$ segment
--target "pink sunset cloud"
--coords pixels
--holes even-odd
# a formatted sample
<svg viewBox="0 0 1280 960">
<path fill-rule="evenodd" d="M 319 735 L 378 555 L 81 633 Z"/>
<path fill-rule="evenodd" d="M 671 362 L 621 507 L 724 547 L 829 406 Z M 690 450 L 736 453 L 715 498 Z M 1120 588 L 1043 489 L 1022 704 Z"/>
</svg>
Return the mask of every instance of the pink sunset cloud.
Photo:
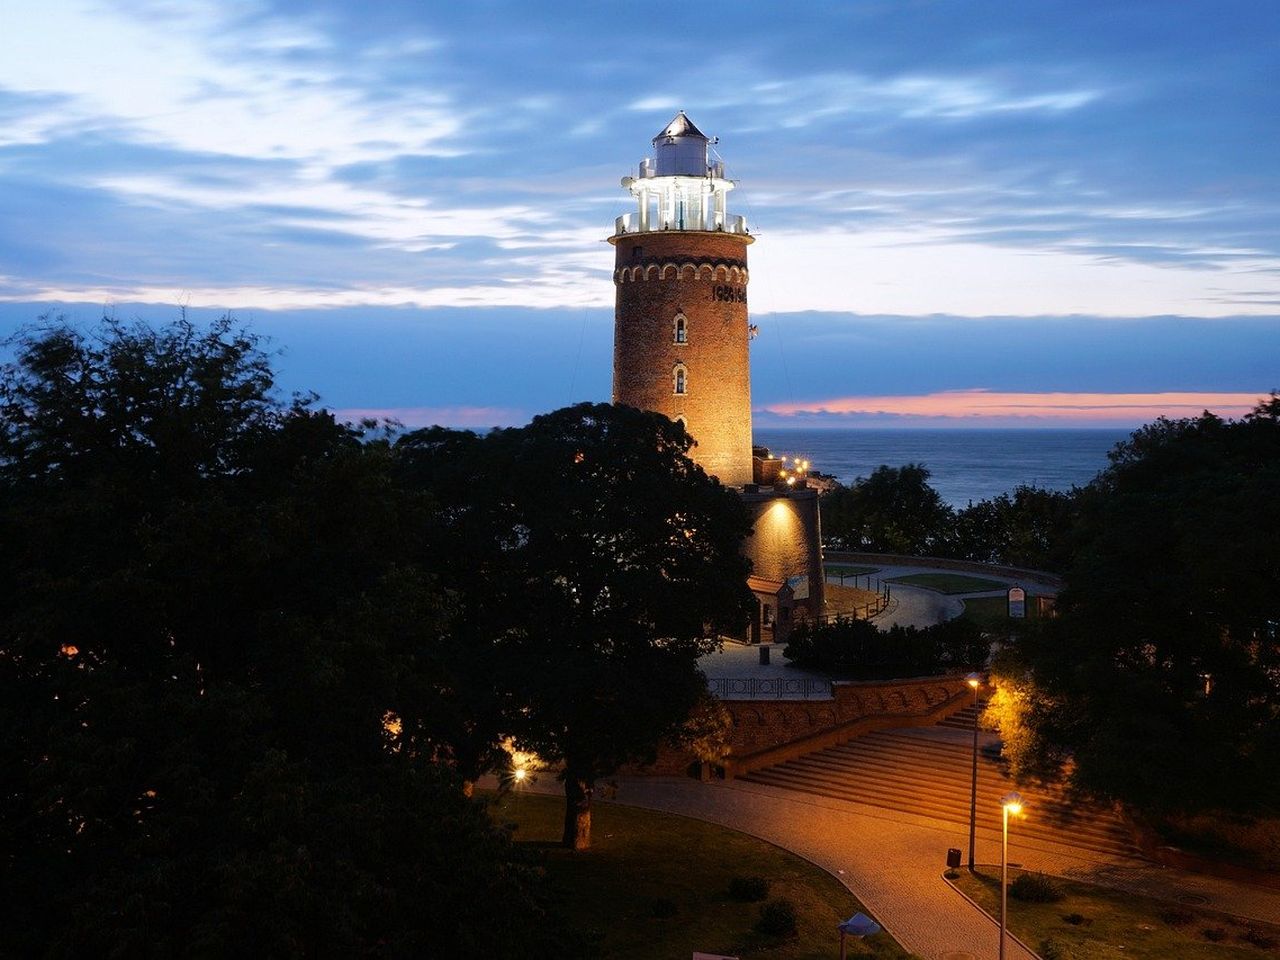
<svg viewBox="0 0 1280 960">
<path fill-rule="evenodd" d="M 854 396 L 768 405 L 763 410 L 779 416 L 822 415 L 877 417 L 934 418 L 949 420 L 977 420 L 1000 419 L 1090 422 L 1101 424 L 1145 422 L 1161 416 L 1172 418 L 1196 416 L 1207 409 L 1228 419 L 1239 417 L 1254 409 L 1263 397 L 1261 393 L 1199 392 L 1104 393 L 1100 392 L 1007 392 L 984 389 L 970 389 L 897 396 Z"/>
</svg>

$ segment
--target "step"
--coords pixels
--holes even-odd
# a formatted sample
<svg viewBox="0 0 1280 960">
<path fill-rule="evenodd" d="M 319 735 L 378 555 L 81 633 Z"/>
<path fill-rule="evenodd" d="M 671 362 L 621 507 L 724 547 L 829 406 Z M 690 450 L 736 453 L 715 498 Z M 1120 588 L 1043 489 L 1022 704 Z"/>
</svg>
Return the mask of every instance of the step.
<svg viewBox="0 0 1280 960">
<path fill-rule="evenodd" d="M 894 810 L 912 812 L 968 828 L 973 770 L 972 739 L 923 734 L 941 725 L 964 730 L 962 723 L 944 723 L 929 727 L 880 731 L 744 775 L 743 780 Z M 1019 820 L 1014 828 L 1024 843 L 1029 840 L 1071 846 L 1100 853 L 1128 857 L 1141 857 L 1124 823 L 1113 811 L 1074 803 L 1058 783 L 1039 783 L 1017 788 L 1024 797 L 1031 819 Z M 978 810 L 983 812 L 982 829 L 995 830 L 999 801 L 1015 785 L 1006 772 L 1008 762 L 991 756 L 985 748 L 980 750 L 978 768 Z M 973 711 L 971 705 L 953 717 L 969 712 L 971 732 Z"/>
<path fill-rule="evenodd" d="M 970 823 L 968 806 L 961 812 L 951 809 L 943 809 L 900 794 L 883 795 L 869 794 L 838 785 L 800 781 L 788 776 L 776 776 L 768 771 L 757 771 L 746 776 L 744 780 L 801 791 L 819 796 L 929 817 L 965 827 Z M 1070 837 L 1064 837 L 1064 832 L 1047 824 L 1035 823 L 1030 820 L 1020 820 L 1014 828 L 1020 840 L 1039 840 L 1114 855 L 1134 857 L 1140 855 L 1123 831 L 1095 832 L 1077 825 L 1070 828 Z M 995 832 L 996 826 L 980 819 L 979 828 Z"/>
<path fill-rule="evenodd" d="M 909 767 L 876 766 L 851 768 L 847 763 L 835 762 L 816 754 L 769 768 L 775 770 L 820 777 L 851 784 L 882 785 L 888 788 L 910 789 L 913 793 L 962 798 L 967 806 L 972 786 L 971 775 L 944 780 L 921 774 Z M 1093 822 L 1120 821 L 1110 812 L 1086 808 L 1062 798 L 1036 791 L 1023 790 L 1030 803 L 1033 797 L 1037 808 L 1060 822 L 1067 823 L 1083 820 Z M 978 781 L 978 795 L 981 802 L 997 805 L 1000 798 L 1010 790 L 1009 781 L 996 781 L 980 775 Z"/>
<path fill-rule="evenodd" d="M 855 765 L 818 754 L 813 754 L 768 768 L 836 779 L 853 784 L 884 784 L 890 787 L 953 797 L 963 795 L 966 801 L 972 788 L 971 774 L 943 779 L 905 764 Z M 1028 799 L 1033 798 L 1042 809 L 1053 812 L 1065 821 L 1087 818 L 1096 821 L 1119 821 L 1113 812 L 1076 803 L 1061 796 L 1039 790 L 1033 786 L 1020 790 Z M 994 803 L 1009 790 L 1011 782 L 982 775 L 981 770 L 978 782 L 979 796 Z"/>
<path fill-rule="evenodd" d="M 968 791 L 933 792 L 914 789 L 902 789 L 902 785 L 884 781 L 873 783 L 862 781 L 852 783 L 846 779 L 805 770 L 773 768 L 747 775 L 744 779 L 792 786 L 798 789 L 826 788 L 877 801 L 898 809 L 926 810 L 943 818 L 967 822 L 969 814 Z M 1036 824 L 1050 831 L 1069 830 L 1074 834 L 1112 841 L 1127 842 L 1128 833 L 1119 822 L 1113 819 L 1099 819 L 1081 811 L 1071 811 L 1071 816 L 1063 816 L 1063 811 L 1054 809 L 1037 797 L 1027 796 L 1027 809 L 1036 811 Z M 995 811 L 999 804 L 999 796 L 979 794 L 979 809 Z"/>
</svg>

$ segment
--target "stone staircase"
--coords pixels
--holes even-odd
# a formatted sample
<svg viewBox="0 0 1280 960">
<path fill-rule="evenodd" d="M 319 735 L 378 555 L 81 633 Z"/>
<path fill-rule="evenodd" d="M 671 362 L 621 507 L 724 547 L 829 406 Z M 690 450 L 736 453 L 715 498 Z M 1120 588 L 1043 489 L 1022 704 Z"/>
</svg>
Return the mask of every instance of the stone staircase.
<svg viewBox="0 0 1280 960">
<path fill-rule="evenodd" d="M 936 726 L 951 729 L 958 729 L 966 731 L 972 736 L 972 731 L 977 717 L 986 707 L 986 700 L 980 700 L 976 705 L 971 703 L 963 709 L 952 714 L 938 722 Z"/>
<path fill-rule="evenodd" d="M 905 728 L 868 734 L 851 741 L 743 775 L 745 780 L 932 818 L 958 826 L 957 845 L 963 847 L 969 824 L 974 706 L 970 706 L 930 727 Z M 995 735 L 980 731 L 979 770 L 977 799 L 978 829 L 987 837 L 1000 831 L 1000 798 L 1015 788 L 1024 798 L 1024 816 L 1011 822 L 1011 838 L 1023 846 L 1068 845 L 1092 854 L 1137 858 L 1141 856 L 1123 822 L 1110 810 L 1073 804 L 1056 784 L 1016 785 L 1008 778 Z"/>
</svg>

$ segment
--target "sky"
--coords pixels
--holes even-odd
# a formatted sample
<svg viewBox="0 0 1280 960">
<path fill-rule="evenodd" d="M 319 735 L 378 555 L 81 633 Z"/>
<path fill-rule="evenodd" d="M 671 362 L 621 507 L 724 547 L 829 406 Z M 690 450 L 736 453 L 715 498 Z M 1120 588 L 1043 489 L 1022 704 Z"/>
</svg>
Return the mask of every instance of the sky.
<svg viewBox="0 0 1280 960">
<path fill-rule="evenodd" d="M 311 390 L 340 414 L 475 427 L 512 424 L 571 402 L 610 399 L 613 219 L 632 208 L 618 181 L 653 151 L 649 140 L 682 108 L 711 136 L 736 185 L 729 204 L 752 228 L 750 309 L 762 332 L 752 346 L 753 408 L 758 426 L 1132 426 L 1161 415 L 1242 414 L 1280 383 L 1280 8 L 1272 2 L 861 0 L 839 3 L 502 3 L 0 0 L 0 337 L 56 315 L 87 326 L 104 314 L 161 325 L 184 311 L 199 322 L 230 312 L 272 341 L 283 390 Z"/>
</svg>

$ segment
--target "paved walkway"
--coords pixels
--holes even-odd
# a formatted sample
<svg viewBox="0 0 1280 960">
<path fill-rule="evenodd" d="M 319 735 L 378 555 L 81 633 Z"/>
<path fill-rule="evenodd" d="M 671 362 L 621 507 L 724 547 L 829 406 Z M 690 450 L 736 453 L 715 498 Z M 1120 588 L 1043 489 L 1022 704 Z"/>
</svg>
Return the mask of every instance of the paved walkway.
<svg viewBox="0 0 1280 960">
<path fill-rule="evenodd" d="M 923 628 L 960 615 L 963 611 L 963 599 L 967 597 L 1004 596 L 1005 589 L 957 595 L 948 595 L 928 589 L 895 583 L 891 585 L 893 598 L 889 607 L 872 621 L 883 629 L 898 624 Z M 759 664 L 759 647 L 728 642 L 718 651 L 702 658 L 699 665 L 709 679 L 726 678 L 768 680 L 806 679 L 827 680 L 829 675 L 792 666 L 782 655 L 783 643 L 771 649 L 771 662 L 767 665 Z M 920 566 L 891 566 L 881 568 L 871 576 L 883 580 L 920 573 L 956 574 L 956 571 Z M 1015 580 L 1007 577 L 982 575 L 984 579 L 990 579 L 1013 585 Z M 829 577 L 830 582 L 839 584 L 838 577 Z M 963 573 L 969 577 L 977 574 Z"/>
<path fill-rule="evenodd" d="M 948 847 L 966 848 L 968 830 L 939 820 L 811 795 L 763 784 L 736 782 L 703 784 L 688 780 L 635 778 L 622 780 L 616 802 L 687 815 L 749 833 L 799 854 L 838 877 L 907 949 L 929 960 L 995 960 L 997 929 L 992 921 L 953 890 L 941 877 Z M 1174 870 L 1142 861 L 1109 857 L 1066 846 L 1037 842 L 1035 848 L 1019 844 L 1016 822 L 1010 836 L 1010 862 L 1027 868 L 1264 921 L 1280 924 L 1280 891 Z M 923 627 L 961 614 L 965 597 L 1003 596 L 1006 588 L 953 596 L 902 584 L 893 584 L 894 604 L 874 620 L 884 628 L 896 623 Z M 727 644 L 723 651 L 704 657 L 701 665 L 709 677 L 822 678 L 821 674 L 790 667 L 775 649 L 769 665 L 760 665 L 758 648 Z M 980 863 L 1000 863 L 999 823 L 994 814 L 977 831 L 977 857 Z M 955 573 L 944 569 L 892 565 L 872 574 L 882 580 L 919 573 Z M 1008 960 L 1030 960 L 1034 955 L 1011 941 Z M 1013 586 L 1015 579 L 990 574 L 989 578 Z"/>
<path fill-rule="evenodd" d="M 808 859 L 838 878 L 906 949 L 930 960 L 996 960 L 998 929 L 993 921 L 953 890 L 942 877 L 948 847 L 966 848 L 968 830 L 933 819 L 805 794 L 761 784 L 639 777 L 621 779 L 615 802 L 694 817 L 754 835 Z M 1280 891 L 1174 870 L 1140 861 L 1109 858 L 1068 847 L 1037 843 L 1036 849 L 1019 845 L 1016 824 L 1011 828 L 1009 854 L 1011 864 L 1275 923 L 1280 923 Z M 994 814 L 977 831 L 977 862 L 1000 863 L 999 821 Z M 543 774 L 532 789 L 553 794 L 560 790 L 552 774 Z M 1007 960 L 1033 960 L 1034 955 L 1010 940 Z"/>
</svg>

